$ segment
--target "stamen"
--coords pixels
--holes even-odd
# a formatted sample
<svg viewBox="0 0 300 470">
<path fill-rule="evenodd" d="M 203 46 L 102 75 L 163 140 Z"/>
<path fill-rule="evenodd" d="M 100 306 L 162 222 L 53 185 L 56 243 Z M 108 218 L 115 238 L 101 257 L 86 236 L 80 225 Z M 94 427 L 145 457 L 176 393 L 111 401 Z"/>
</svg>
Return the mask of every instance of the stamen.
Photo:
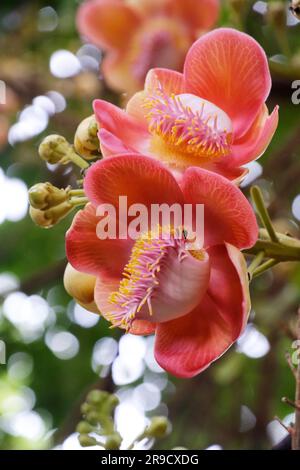
<svg viewBox="0 0 300 470">
<path fill-rule="evenodd" d="M 153 134 L 162 138 L 167 144 L 167 145 L 175 150 L 201 157 L 212 158 L 221 157 L 230 154 L 231 132 L 226 129 L 220 129 L 218 124 L 220 117 L 217 112 L 214 115 L 207 111 L 208 102 L 204 100 L 196 111 L 189 106 L 185 105 L 180 95 L 174 95 L 168 96 L 162 90 L 158 89 L 155 94 L 145 100 L 145 108 L 150 110 L 146 116 L 149 121 L 149 131 Z"/>
<path fill-rule="evenodd" d="M 133 247 L 129 261 L 125 267 L 118 291 L 112 293 L 109 298 L 109 302 L 115 306 L 114 311 L 109 314 L 108 318 L 114 327 L 120 327 L 124 328 L 128 331 L 137 315 L 145 305 L 147 305 L 149 316 L 153 316 L 153 310 L 151 302 L 151 297 L 155 288 L 159 285 L 157 276 L 170 249 L 175 249 L 177 252 L 179 263 L 187 256 L 184 248 L 186 241 L 184 237 L 176 238 L 175 233 L 170 227 L 164 228 L 160 227 L 156 230 L 147 232 L 138 239 Z M 170 234 L 170 237 L 166 238 L 166 234 Z"/>
</svg>

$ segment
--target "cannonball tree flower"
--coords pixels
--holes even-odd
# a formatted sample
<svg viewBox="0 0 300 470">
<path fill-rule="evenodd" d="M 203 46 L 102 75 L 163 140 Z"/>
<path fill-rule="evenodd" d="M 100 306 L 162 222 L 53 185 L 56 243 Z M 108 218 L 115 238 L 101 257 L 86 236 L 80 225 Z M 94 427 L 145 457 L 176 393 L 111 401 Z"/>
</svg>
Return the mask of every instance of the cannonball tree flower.
<svg viewBox="0 0 300 470">
<path fill-rule="evenodd" d="M 96 277 L 94 299 L 102 315 L 114 326 L 138 335 L 155 334 L 155 358 L 164 369 L 177 376 L 192 377 L 206 368 L 229 348 L 244 329 L 249 314 L 250 304 L 246 263 L 240 250 L 252 246 L 256 241 L 258 234 L 256 219 L 251 206 L 241 191 L 224 177 L 204 169 L 193 167 L 186 171 L 180 185 L 172 174 L 161 162 L 136 154 L 129 154 L 104 159 L 91 166 L 85 178 L 84 188 L 90 202 L 84 209 L 78 212 L 66 236 L 66 248 L 68 260 L 76 270 Z M 97 214 L 97 207 L 109 204 L 116 208 L 116 221 L 118 217 L 120 196 L 126 195 L 128 208 L 137 203 L 144 205 L 150 212 L 153 204 L 165 204 L 169 207 L 175 204 L 204 204 L 204 243 L 195 250 L 187 242 L 185 236 L 175 237 L 171 229 L 168 236 L 154 236 L 151 231 L 145 230 L 135 240 L 129 237 L 103 238 L 97 237 L 97 227 L 101 219 Z M 166 229 L 162 220 L 161 233 Z"/>
<path fill-rule="evenodd" d="M 142 89 L 146 74 L 151 68 L 164 66 L 176 70 L 181 70 L 186 52 L 195 39 L 202 33 L 212 28 L 216 22 L 219 14 L 219 0 L 87 0 L 79 8 L 77 18 L 79 32 L 90 41 L 106 51 L 106 55 L 102 65 L 102 70 L 105 80 L 111 88 L 119 92 L 127 92 L 131 94 L 138 90 Z"/>
<path fill-rule="evenodd" d="M 147 76 L 144 90 L 138 93 L 129 101 L 125 111 L 107 102 L 100 100 L 94 101 L 94 110 L 100 127 L 99 134 L 102 152 L 106 155 L 136 151 L 160 160 L 181 175 L 187 167 L 199 166 L 221 174 L 232 180 L 241 178 L 245 171 L 243 165 L 261 156 L 269 144 L 278 124 L 278 106 L 270 116 L 265 102 L 270 92 L 271 80 L 267 59 L 263 50 L 255 40 L 248 35 L 232 29 L 220 28 L 205 35 L 195 42 L 186 56 L 183 74 L 165 69 L 152 69 Z"/>
</svg>

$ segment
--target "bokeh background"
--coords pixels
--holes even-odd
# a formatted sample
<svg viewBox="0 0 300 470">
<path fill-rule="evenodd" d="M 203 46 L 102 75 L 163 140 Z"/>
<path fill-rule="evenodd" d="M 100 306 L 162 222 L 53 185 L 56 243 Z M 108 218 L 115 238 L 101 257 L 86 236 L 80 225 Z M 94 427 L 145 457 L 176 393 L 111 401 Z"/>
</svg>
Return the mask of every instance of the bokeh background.
<svg viewBox="0 0 300 470">
<path fill-rule="evenodd" d="M 285 350 L 292 351 L 293 329 L 300 297 L 300 267 L 296 264 L 283 264 L 254 281 L 251 286 L 253 307 L 248 327 L 242 338 L 213 366 L 196 378 L 189 380 L 178 380 L 168 376 L 156 363 L 153 357 L 153 339 L 120 335 L 118 331 L 109 329 L 107 323 L 74 303 L 63 289 L 62 278 L 65 265 L 64 234 L 70 223 L 70 217 L 51 230 L 43 230 L 35 226 L 28 216 L 27 188 L 39 181 L 49 181 L 59 187 L 66 186 L 77 179 L 71 167 L 46 165 L 38 159 L 37 147 L 43 137 L 51 133 L 59 133 L 71 140 L 80 121 L 92 113 L 91 101 L 99 96 L 118 104 L 120 98 L 107 89 L 99 71 L 103 53 L 94 46 L 82 42 L 76 30 L 74 18 L 80 1 L 69 0 L 29 1 L 2 0 L 0 7 L 0 78 L 7 86 L 7 104 L 0 106 L 0 339 L 6 343 L 6 364 L 0 365 L 0 449 L 80 448 L 74 429 L 80 417 L 79 406 L 89 390 L 95 387 L 116 392 L 120 399 L 116 414 L 116 423 L 127 444 L 143 429 L 148 418 L 154 415 L 168 415 L 174 428 L 167 438 L 156 444 L 156 448 L 170 449 L 176 445 L 194 449 L 267 449 L 280 440 L 286 433 L 273 416 L 278 415 L 287 425 L 292 419 L 292 410 L 281 402 L 281 396 L 294 396 L 294 381 L 285 360 Z M 270 4 L 285 4 L 288 9 L 288 2 L 223 0 L 219 25 L 233 26 L 248 32 L 260 42 L 268 54 L 273 77 L 273 87 L 268 106 L 280 105 L 280 125 L 271 145 L 261 160 L 250 165 L 250 173 L 243 185 L 246 195 L 253 180 L 261 187 L 277 228 L 299 237 L 300 204 L 300 106 L 292 103 L 292 82 L 300 78 L 300 23 L 286 10 L 284 17 Z"/>
</svg>

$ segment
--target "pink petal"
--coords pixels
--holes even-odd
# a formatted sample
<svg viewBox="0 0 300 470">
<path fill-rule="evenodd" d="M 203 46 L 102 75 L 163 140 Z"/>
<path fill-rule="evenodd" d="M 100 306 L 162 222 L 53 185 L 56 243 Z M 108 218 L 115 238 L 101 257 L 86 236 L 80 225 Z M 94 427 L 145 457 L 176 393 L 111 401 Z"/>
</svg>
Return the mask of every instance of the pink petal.
<svg viewBox="0 0 300 470">
<path fill-rule="evenodd" d="M 153 204 L 159 204 L 164 203 L 169 204 L 178 203 L 183 204 L 183 195 L 175 179 L 172 175 L 162 164 L 155 160 L 138 154 L 128 154 L 115 157 L 109 157 L 95 163 L 88 171 L 85 180 L 84 186 L 86 194 L 95 206 L 105 203 L 113 204 L 117 210 L 119 207 L 119 196 L 127 196 L 127 201 L 128 207 L 135 203 L 143 204 L 148 208 Z"/>
<path fill-rule="evenodd" d="M 269 94 L 271 86 L 271 79 L 267 59 L 264 51 L 252 37 L 232 29 L 220 28 L 205 35 L 194 44 L 187 55 L 184 71 L 187 91 L 210 101 L 225 111 L 233 121 L 234 129 L 234 134 L 237 138 L 247 132 Z"/>
<path fill-rule="evenodd" d="M 105 48 L 116 48 L 123 49 L 127 47 L 129 37 L 132 35 L 141 22 L 141 19 L 135 10 L 124 4 L 119 0 L 87 0 L 79 7 L 77 15 L 77 25 L 81 34 L 100 47 Z"/>
<path fill-rule="evenodd" d="M 260 157 L 268 147 L 278 126 L 279 115 L 278 114 L 279 107 L 276 105 L 271 115 L 266 117 L 263 122 L 255 122 L 254 124 L 245 137 L 239 142 L 234 143 L 232 147 L 232 153 L 228 158 L 228 166 L 230 167 L 243 165 Z"/>
<path fill-rule="evenodd" d="M 134 152 L 134 149 L 130 148 L 130 147 L 125 145 L 122 140 L 121 140 L 113 134 L 105 129 L 100 129 L 98 133 L 100 144 L 101 151 L 104 157 L 123 154 L 126 154 Z"/>
<path fill-rule="evenodd" d="M 182 188 L 185 198 L 185 202 L 196 204 L 204 204 L 204 220 L 205 246 L 210 246 L 225 242 L 229 243 L 241 249 L 245 249 L 254 245 L 258 236 L 258 228 L 256 218 L 253 210 L 250 204 L 244 195 L 237 187 L 224 177 L 209 171 L 194 167 L 187 169 L 183 177 L 182 184 Z"/>
<path fill-rule="evenodd" d="M 101 273 L 106 276 L 120 276 L 124 267 L 127 262 L 130 253 L 132 242 L 125 240 L 111 239 L 101 240 L 97 237 L 96 230 L 97 225 L 100 219 L 96 215 L 96 209 L 90 204 L 77 213 L 73 221 L 71 226 L 66 235 L 66 251 L 68 260 L 75 269 L 79 271 L 97 276 Z"/>
<path fill-rule="evenodd" d="M 184 78 L 182 74 L 178 72 L 172 70 L 160 68 L 154 68 L 148 72 L 145 82 L 145 91 L 148 93 L 154 93 L 157 89 L 161 89 L 167 94 L 179 94 L 184 92 Z"/>
<path fill-rule="evenodd" d="M 198 307 L 184 317 L 165 323 L 157 325 L 156 333 L 155 354 L 156 359 L 163 368 L 175 376 L 187 378 L 195 376 L 205 369 L 228 349 L 244 330 L 250 309 L 246 262 L 240 252 L 232 246 L 217 246 L 209 251 L 212 263 L 212 271 L 209 291 Z"/>
<path fill-rule="evenodd" d="M 97 121 L 101 129 L 104 129 L 109 132 L 122 141 L 125 146 L 135 149 L 139 151 L 143 146 L 145 141 L 145 147 L 149 139 L 149 134 L 147 129 L 133 117 L 128 115 L 126 112 L 115 106 L 103 100 L 95 100 L 93 104 Z"/>
</svg>

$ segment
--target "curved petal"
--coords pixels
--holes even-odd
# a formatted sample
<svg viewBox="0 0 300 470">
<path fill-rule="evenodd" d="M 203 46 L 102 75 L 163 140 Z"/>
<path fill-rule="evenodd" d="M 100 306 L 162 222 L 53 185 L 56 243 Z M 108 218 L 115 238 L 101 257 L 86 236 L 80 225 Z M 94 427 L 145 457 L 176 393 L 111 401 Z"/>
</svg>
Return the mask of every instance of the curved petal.
<svg viewBox="0 0 300 470">
<path fill-rule="evenodd" d="M 276 105 L 271 115 L 266 117 L 262 123 L 259 119 L 254 125 L 247 134 L 247 138 L 242 139 L 242 141 L 233 144 L 231 154 L 228 158 L 228 167 L 243 165 L 253 160 L 257 159 L 262 155 L 269 145 L 278 126 L 279 115 L 278 114 L 279 107 Z"/>
<path fill-rule="evenodd" d="M 234 134 L 237 138 L 247 132 L 269 94 L 271 86 L 271 78 L 267 59 L 264 51 L 254 39 L 246 34 L 232 29 L 220 28 L 205 35 L 194 44 L 187 55 L 184 70 L 187 91 L 210 101 L 225 111 L 233 121 Z"/>
<path fill-rule="evenodd" d="M 178 377 L 193 377 L 205 369 L 225 352 L 241 334 L 246 324 L 250 308 L 247 269 L 245 261 L 241 253 L 234 246 L 215 246 L 209 252 L 212 262 L 212 271 L 209 290 L 199 306 L 186 316 L 169 322 L 157 325 L 155 348 L 155 356 L 157 361 L 164 369 Z"/>
<path fill-rule="evenodd" d="M 96 276 L 100 274 L 113 277 L 119 277 L 122 273 L 123 268 L 128 260 L 132 244 L 129 240 L 110 239 L 102 240 L 97 237 L 96 229 L 100 218 L 96 216 L 96 209 L 89 203 L 84 209 L 79 211 L 74 218 L 71 226 L 66 235 L 66 249 L 67 257 L 70 263 L 76 270 Z"/>
<path fill-rule="evenodd" d="M 167 94 L 180 94 L 184 92 L 184 79 L 183 74 L 172 70 L 161 68 L 154 68 L 149 71 L 146 77 L 145 84 L 145 91 L 148 93 L 153 93 L 158 89 L 163 90 Z"/>
<path fill-rule="evenodd" d="M 184 20 L 186 23 L 188 28 L 192 29 L 192 27 L 195 31 L 200 30 L 207 30 L 214 26 L 218 19 L 219 15 L 220 7 L 219 0 L 173 0 L 171 3 L 171 13 L 179 18 L 180 21 Z"/>
<path fill-rule="evenodd" d="M 121 140 L 113 134 L 105 129 L 100 129 L 98 133 L 100 144 L 101 151 L 104 157 L 110 156 L 118 154 L 126 154 L 134 152 L 134 149 L 130 148 L 130 147 L 125 145 L 122 140 Z"/>
<path fill-rule="evenodd" d="M 94 100 L 93 107 L 97 121 L 101 129 L 103 128 L 121 140 L 124 145 L 139 151 L 145 145 L 144 142 L 148 142 L 149 138 L 149 134 L 147 128 L 140 123 L 134 117 L 130 116 L 124 111 L 114 105 L 102 100 Z"/>
<path fill-rule="evenodd" d="M 84 186 L 86 194 L 95 206 L 105 203 L 112 204 L 118 211 L 119 207 L 119 196 L 127 196 L 127 208 L 136 203 L 142 204 L 148 209 L 153 204 L 160 204 L 165 203 L 171 205 L 174 203 L 183 203 L 183 195 L 175 179 L 169 171 L 161 164 L 153 159 L 136 154 L 128 154 L 115 157 L 109 157 L 95 163 L 88 171 L 85 179 Z"/>
<path fill-rule="evenodd" d="M 95 301 L 103 317 L 108 321 L 110 321 L 110 309 L 114 307 L 109 303 L 109 297 L 111 293 L 118 290 L 119 286 L 120 279 L 110 279 L 99 277 L 98 276 L 95 288 Z M 135 320 L 132 325 L 128 332 L 132 334 L 139 335 L 148 335 L 154 333 L 156 328 L 156 323 L 145 320 Z"/>
<path fill-rule="evenodd" d="M 245 249 L 254 245 L 258 236 L 258 228 L 256 218 L 253 210 L 249 202 L 240 190 L 231 182 L 222 176 L 206 170 L 194 167 L 192 167 L 186 170 L 182 180 L 182 189 L 186 202 L 194 204 L 204 204 L 204 238 L 205 246 L 210 246 L 226 242 L 231 244 L 241 249 Z"/>
<path fill-rule="evenodd" d="M 141 19 L 135 10 L 126 5 L 119 0 L 87 0 L 79 7 L 77 15 L 77 25 L 81 34 L 100 47 L 106 48 L 116 48 L 123 49 L 127 47 L 129 37 L 132 35 L 141 22 Z"/>
</svg>

